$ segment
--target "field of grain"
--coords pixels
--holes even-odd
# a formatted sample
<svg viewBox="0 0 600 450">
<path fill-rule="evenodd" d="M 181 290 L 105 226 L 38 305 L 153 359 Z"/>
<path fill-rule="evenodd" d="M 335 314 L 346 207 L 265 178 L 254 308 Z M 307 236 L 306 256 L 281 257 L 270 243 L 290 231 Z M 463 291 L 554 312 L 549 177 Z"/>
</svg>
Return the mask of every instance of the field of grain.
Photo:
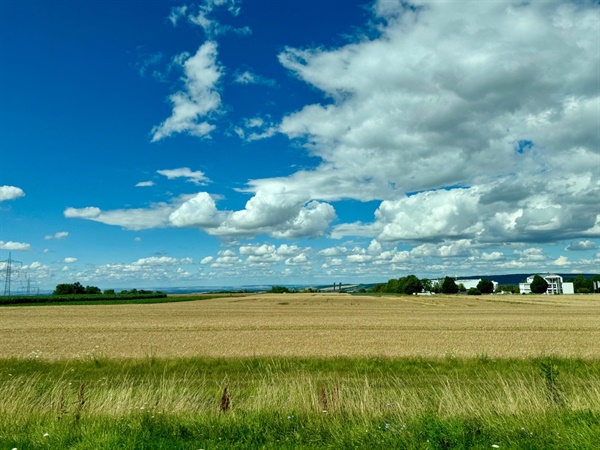
<svg viewBox="0 0 600 450">
<path fill-rule="evenodd" d="M 168 304 L 11 307 L 0 308 L 0 358 L 33 358 L 49 360 L 98 357 L 121 358 L 156 357 L 162 358 L 187 357 L 429 357 L 502 357 L 517 358 L 552 356 L 600 359 L 600 295 L 547 296 L 419 297 L 378 297 L 341 294 L 258 294 L 246 296 Z"/>
</svg>

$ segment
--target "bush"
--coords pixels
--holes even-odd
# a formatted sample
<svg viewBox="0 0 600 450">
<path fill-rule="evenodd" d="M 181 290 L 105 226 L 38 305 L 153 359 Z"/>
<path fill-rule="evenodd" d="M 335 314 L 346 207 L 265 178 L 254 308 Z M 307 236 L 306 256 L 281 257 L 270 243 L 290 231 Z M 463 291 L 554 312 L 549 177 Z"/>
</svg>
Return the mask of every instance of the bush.
<svg viewBox="0 0 600 450">
<path fill-rule="evenodd" d="M 481 291 L 477 288 L 476 287 L 472 287 L 467 291 L 467 295 L 481 295 Z"/>
</svg>

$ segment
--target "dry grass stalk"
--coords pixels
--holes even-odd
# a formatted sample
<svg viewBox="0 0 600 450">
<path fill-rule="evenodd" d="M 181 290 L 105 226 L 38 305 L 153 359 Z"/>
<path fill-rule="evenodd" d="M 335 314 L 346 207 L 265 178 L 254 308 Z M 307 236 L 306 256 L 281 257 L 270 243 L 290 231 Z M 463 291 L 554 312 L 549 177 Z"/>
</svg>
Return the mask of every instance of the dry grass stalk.
<svg viewBox="0 0 600 450">
<path fill-rule="evenodd" d="M 228 391 L 228 387 L 225 387 L 222 394 L 220 402 L 220 411 L 224 413 L 228 411 L 230 407 L 230 397 Z"/>
</svg>

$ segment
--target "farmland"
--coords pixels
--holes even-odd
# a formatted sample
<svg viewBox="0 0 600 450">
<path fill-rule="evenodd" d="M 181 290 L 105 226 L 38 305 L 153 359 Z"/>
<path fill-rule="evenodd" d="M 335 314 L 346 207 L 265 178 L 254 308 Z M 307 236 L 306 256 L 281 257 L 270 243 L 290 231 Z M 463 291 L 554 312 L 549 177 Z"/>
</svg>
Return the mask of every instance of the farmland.
<svg viewBox="0 0 600 450">
<path fill-rule="evenodd" d="M 198 301 L 149 304 L 38 306 L 3 307 L 0 311 L 0 448 L 147 448 L 273 448 L 412 448 L 435 449 L 462 448 L 524 448 L 591 449 L 599 447 L 600 422 L 600 296 L 373 297 L 338 294 L 251 295 L 216 298 L 197 297 Z"/>
<path fill-rule="evenodd" d="M 546 356 L 600 358 L 600 296 L 548 296 L 416 297 L 376 297 L 339 294 L 299 294 L 269 295 L 265 294 L 151 305 L 93 305 L 2 308 L 0 316 L 0 357 L 36 357 L 50 360 L 79 358 L 91 355 L 114 358 L 171 357 L 372 357 L 476 357 L 485 354 L 491 357 L 514 358 Z"/>
</svg>

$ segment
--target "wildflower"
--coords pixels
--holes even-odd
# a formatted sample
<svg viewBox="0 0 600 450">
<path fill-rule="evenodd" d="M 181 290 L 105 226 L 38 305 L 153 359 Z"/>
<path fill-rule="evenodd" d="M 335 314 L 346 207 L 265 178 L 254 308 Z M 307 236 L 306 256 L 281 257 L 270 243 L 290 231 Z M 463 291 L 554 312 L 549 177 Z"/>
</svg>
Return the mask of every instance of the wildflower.
<svg viewBox="0 0 600 450">
<path fill-rule="evenodd" d="M 388 423 L 386 423 L 385 426 L 386 429 L 389 429 L 390 428 L 390 424 Z"/>
<path fill-rule="evenodd" d="M 49 433 L 45 433 L 44 432 L 43 437 L 48 437 L 49 435 Z"/>
<path fill-rule="evenodd" d="M 499 445 L 494 444 L 493 443 L 492 448 L 499 448 Z"/>
</svg>

